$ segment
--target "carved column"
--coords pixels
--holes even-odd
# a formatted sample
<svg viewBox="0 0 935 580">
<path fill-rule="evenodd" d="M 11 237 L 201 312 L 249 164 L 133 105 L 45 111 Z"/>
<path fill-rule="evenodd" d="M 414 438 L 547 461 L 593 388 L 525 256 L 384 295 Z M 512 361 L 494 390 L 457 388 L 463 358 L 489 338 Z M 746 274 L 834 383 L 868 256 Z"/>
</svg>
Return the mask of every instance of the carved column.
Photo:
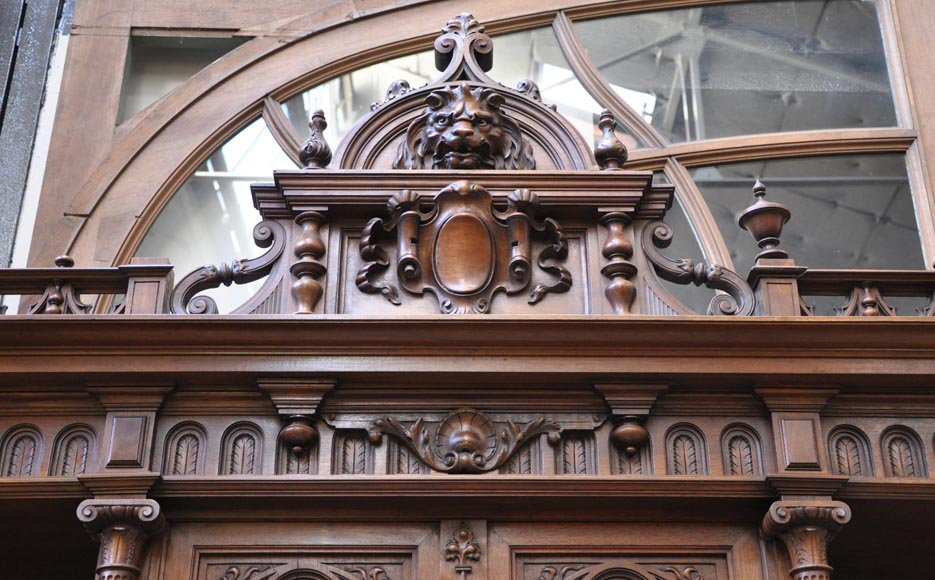
<svg viewBox="0 0 935 580">
<path fill-rule="evenodd" d="M 631 217 L 624 212 L 614 211 L 604 215 L 600 220 L 600 224 L 606 228 L 607 234 L 602 249 L 602 254 L 609 262 L 601 268 L 601 274 L 610 280 L 605 289 L 605 295 L 612 307 L 615 314 L 630 314 L 636 295 L 636 287 L 631 280 L 637 272 L 637 268 L 630 260 L 633 255 L 633 246 L 625 235 L 625 231 L 632 221 Z"/>
<path fill-rule="evenodd" d="M 301 233 L 294 245 L 294 253 L 298 260 L 290 266 L 290 272 L 297 278 L 292 287 L 292 294 L 296 304 L 295 314 L 312 314 L 324 292 L 323 285 L 317 280 L 327 272 L 326 266 L 320 261 L 326 250 L 324 241 L 321 235 L 321 227 L 328 220 L 324 214 L 314 211 L 307 211 L 296 216 L 295 221 L 301 228 Z"/>
<path fill-rule="evenodd" d="M 830 580 L 832 571 L 827 559 L 827 547 L 842 526 L 850 521 L 852 511 L 845 503 L 828 500 L 811 501 L 779 501 L 772 504 L 762 523 L 762 532 L 768 538 L 777 538 L 782 540 L 785 545 L 792 563 L 789 576 L 794 580 Z"/>
<path fill-rule="evenodd" d="M 167 529 L 167 524 L 156 501 L 149 499 L 135 500 L 87 500 L 78 505 L 77 516 L 90 534 L 101 542 L 96 570 L 97 580 L 136 580 L 140 579 L 143 552 L 148 539 L 159 535 Z"/>
</svg>

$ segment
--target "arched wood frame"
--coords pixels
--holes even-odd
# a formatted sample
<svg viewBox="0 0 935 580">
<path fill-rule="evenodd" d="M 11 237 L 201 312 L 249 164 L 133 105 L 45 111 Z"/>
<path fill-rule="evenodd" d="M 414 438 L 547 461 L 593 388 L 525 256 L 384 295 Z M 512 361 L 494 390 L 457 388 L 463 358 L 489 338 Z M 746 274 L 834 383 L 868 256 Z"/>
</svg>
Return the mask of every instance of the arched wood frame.
<svg viewBox="0 0 935 580">
<path fill-rule="evenodd" d="M 291 154 L 290 127 L 282 127 L 281 112 L 270 106 L 303 89 L 359 67 L 424 48 L 455 7 L 442 3 L 413 2 L 411 6 L 392 11 L 376 7 L 368 18 L 323 20 L 314 10 L 287 23 L 281 36 L 271 33 L 248 42 L 193 77 L 188 82 L 121 125 L 115 133 L 112 146 L 77 192 L 66 166 L 52 170 L 44 186 L 44 195 L 56 190 L 76 193 L 61 215 L 39 215 L 29 262 L 48 265 L 56 255 L 67 252 L 81 265 L 109 265 L 127 262 L 165 204 L 202 160 L 244 125 L 263 114 L 276 137 Z M 935 254 L 935 219 L 927 187 L 926 163 L 914 124 L 914 116 L 898 56 L 904 51 L 892 5 L 902 0 L 880 0 L 880 15 L 901 125 L 898 129 L 859 129 L 735 137 L 632 152 L 629 168 L 660 168 L 671 162 L 687 166 L 774 157 L 851 152 L 906 152 L 926 260 L 929 267 Z M 620 5 L 592 0 L 572 2 L 523 0 L 486 6 L 475 13 L 492 35 L 564 21 L 631 12 L 721 3 L 726 0 L 645 0 Z M 706 253 L 713 260 L 732 267 L 723 242 L 689 212 Z M 69 121 L 61 110 L 52 142 L 65 145 L 81 136 L 69 135 Z M 680 198 L 687 207 L 698 192 L 684 189 Z M 409 38 L 399 39 L 400 31 L 407 31 Z"/>
<path fill-rule="evenodd" d="M 197 422 L 186 421 L 173 426 L 165 438 L 165 445 L 161 472 L 167 475 L 203 475 L 205 470 L 207 451 L 207 436 L 205 428 Z"/>
<path fill-rule="evenodd" d="M 723 462 L 724 475 L 733 476 L 746 476 L 751 477 L 762 476 L 764 472 L 762 453 L 762 447 L 758 433 L 748 425 L 740 423 L 733 423 L 724 428 L 721 435 L 721 447 Z"/>
<path fill-rule="evenodd" d="M 58 434 L 53 444 L 52 460 L 50 464 L 49 475 L 55 477 L 67 476 L 72 477 L 94 471 L 96 454 L 96 436 L 93 428 L 84 424 L 75 424 L 64 428 Z"/>
<path fill-rule="evenodd" d="M 20 424 L 10 427 L 0 442 L 0 478 L 13 477 L 35 477 L 40 475 L 43 458 L 43 441 L 42 434 L 36 426 L 31 424 Z"/>
<path fill-rule="evenodd" d="M 828 449 L 832 472 L 839 475 L 870 477 L 875 476 L 871 453 L 871 448 L 868 439 L 862 430 L 850 425 L 841 425 L 831 430 L 828 439 Z"/>
<path fill-rule="evenodd" d="M 926 464 L 924 447 L 920 438 L 916 432 L 909 427 L 899 425 L 890 427 L 884 431 L 881 437 L 881 450 L 885 477 L 922 478 L 928 478 L 928 472 Z"/>
<path fill-rule="evenodd" d="M 665 437 L 665 454 L 668 475 L 677 475 L 704 476 L 709 474 L 708 461 L 708 451 L 704 435 L 700 429 L 694 425 L 686 423 L 681 423 L 671 426 Z"/>
<path fill-rule="evenodd" d="M 259 475 L 263 473 L 263 451 L 264 444 L 262 430 L 254 423 L 243 421 L 232 424 L 223 435 L 218 471 L 219 475 Z"/>
</svg>

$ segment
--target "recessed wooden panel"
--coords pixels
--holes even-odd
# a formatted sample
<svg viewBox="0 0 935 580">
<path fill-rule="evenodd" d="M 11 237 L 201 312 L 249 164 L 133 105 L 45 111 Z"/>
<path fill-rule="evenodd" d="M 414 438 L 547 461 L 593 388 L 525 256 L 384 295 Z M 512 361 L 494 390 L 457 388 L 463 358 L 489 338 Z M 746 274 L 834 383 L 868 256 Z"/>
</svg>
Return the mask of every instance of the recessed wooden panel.
<svg viewBox="0 0 935 580">
<path fill-rule="evenodd" d="M 820 470 L 821 466 L 816 428 L 814 421 L 810 419 L 788 419 L 782 418 L 780 425 L 782 437 L 785 470 Z"/>
<path fill-rule="evenodd" d="M 147 416 L 118 416 L 113 419 L 111 434 L 111 439 L 106 467 L 142 467 L 144 442 L 146 438 L 146 430 Z"/>
</svg>

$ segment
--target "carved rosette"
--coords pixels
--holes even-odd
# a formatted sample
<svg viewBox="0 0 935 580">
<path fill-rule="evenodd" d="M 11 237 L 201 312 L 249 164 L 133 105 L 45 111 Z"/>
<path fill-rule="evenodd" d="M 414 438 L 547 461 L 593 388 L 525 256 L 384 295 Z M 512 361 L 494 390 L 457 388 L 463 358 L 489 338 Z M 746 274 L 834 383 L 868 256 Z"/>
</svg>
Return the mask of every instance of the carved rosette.
<svg viewBox="0 0 935 580">
<path fill-rule="evenodd" d="M 99 580 L 135 580 L 139 578 L 143 550 L 148 539 L 161 534 L 168 528 L 157 501 L 147 500 L 86 500 L 79 505 L 77 512 L 78 519 L 83 523 L 88 532 L 97 538 L 101 544 L 96 572 Z"/>
<path fill-rule="evenodd" d="M 762 522 L 762 530 L 765 536 L 779 538 L 785 543 L 792 565 L 789 576 L 795 580 L 830 580 L 832 569 L 827 562 L 827 546 L 843 525 L 849 522 L 851 517 L 851 510 L 845 503 L 836 501 L 807 502 L 780 501 L 773 504 Z"/>
<path fill-rule="evenodd" d="M 388 254 L 378 243 L 395 230 L 397 243 L 396 278 L 400 285 L 411 294 L 420 295 L 429 292 L 437 298 L 440 311 L 447 314 L 488 313 L 493 296 L 498 292 L 514 295 L 526 289 L 532 280 L 532 242 L 536 234 L 550 243 L 539 254 L 536 263 L 541 270 L 559 279 L 552 285 L 537 285 L 529 291 L 528 303 L 537 303 L 549 293 L 566 292 L 571 286 L 572 278 L 567 270 L 550 261 L 567 257 L 567 240 L 561 226 L 549 217 L 540 222 L 533 216 L 539 207 L 537 196 L 528 190 L 516 190 L 508 196 L 508 208 L 502 212 L 495 210 L 489 192 L 478 184 L 463 180 L 451 184 L 437 193 L 428 212 L 420 212 L 420 197 L 407 189 L 395 196 L 387 203 L 390 219 L 374 218 L 364 228 L 360 241 L 360 256 L 365 263 L 356 277 L 357 288 L 366 293 L 381 293 L 393 304 L 400 304 L 398 290 L 394 284 L 375 280 L 390 264 Z"/>
<path fill-rule="evenodd" d="M 538 435 L 547 433 L 549 442 L 555 445 L 559 440 L 560 425 L 540 418 L 521 425 L 509 420 L 499 428 L 490 419 L 480 412 L 472 409 L 458 409 L 443 419 L 431 434 L 422 417 L 407 427 L 397 420 L 389 417 L 376 420 L 370 431 L 370 441 L 376 444 L 380 442 L 384 434 L 394 437 L 418 456 L 423 462 L 434 470 L 447 473 L 481 473 L 495 470 L 507 462 L 517 450 Z"/>
</svg>

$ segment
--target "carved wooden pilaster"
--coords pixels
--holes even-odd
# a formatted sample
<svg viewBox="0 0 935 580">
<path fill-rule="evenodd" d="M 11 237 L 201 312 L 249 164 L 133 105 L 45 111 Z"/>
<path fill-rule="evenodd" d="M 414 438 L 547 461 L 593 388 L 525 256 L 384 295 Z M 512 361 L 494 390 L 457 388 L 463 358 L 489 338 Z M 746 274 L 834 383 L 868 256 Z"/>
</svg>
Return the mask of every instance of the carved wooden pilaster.
<svg viewBox="0 0 935 580">
<path fill-rule="evenodd" d="M 97 580 L 139 580 L 143 558 L 143 551 L 149 538 L 162 534 L 167 528 L 167 523 L 157 502 L 150 499 L 138 499 L 136 500 L 87 500 L 81 503 L 77 510 L 77 516 L 90 534 L 100 541 L 100 547 L 96 573 Z"/>
<path fill-rule="evenodd" d="M 827 547 L 842 526 L 850 521 L 851 513 L 849 506 L 842 502 L 826 500 L 816 501 L 780 501 L 772 504 L 762 523 L 762 533 L 769 538 L 780 538 L 785 545 L 792 563 L 789 573 L 792 580 L 830 580 L 833 569 L 828 565 L 827 554 Z"/>
<path fill-rule="evenodd" d="M 326 249 L 321 233 L 321 227 L 328 220 L 324 214 L 313 211 L 307 211 L 296 216 L 295 221 L 301 228 L 301 233 L 294 245 L 294 253 L 298 260 L 290 266 L 290 271 L 296 279 L 292 287 L 292 294 L 296 304 L 295 314 L 312 314 L 323 294 L 323 285 L 317 280 L 328 271 L 320 259 L 324 256 Z"/>
<path fill-rule="evenodd" d="M 633 246 L 626 236 L 625 231 L 632 221 L 632 217 L 622 212 L 611 212 L 604 215 L 599 222 L 608 230 L 602 249 L 602 254 L 609 262 L 601 268 L 601 274 L 610 280 L 605 289 L 604 293 L 611 305 L 615 314 L 630 314 L 632 306 L 636 297 L 636 285 L 630 280 L 637 274 L 637 268 L 630 260 L 633 255 Z"/>
</svg>

